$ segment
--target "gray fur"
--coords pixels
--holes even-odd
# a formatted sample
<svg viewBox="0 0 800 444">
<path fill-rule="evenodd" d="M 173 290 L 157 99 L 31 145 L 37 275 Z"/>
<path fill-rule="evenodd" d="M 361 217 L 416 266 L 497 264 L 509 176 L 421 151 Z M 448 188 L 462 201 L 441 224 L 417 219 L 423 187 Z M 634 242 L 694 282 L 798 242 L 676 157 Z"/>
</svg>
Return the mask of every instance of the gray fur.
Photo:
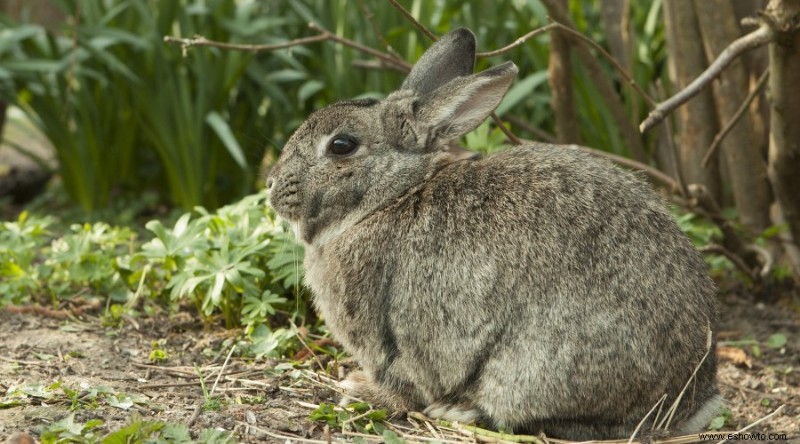
<svg viewBox="0 0 800 444">
<path fill-rule="evenodd" d="M 453 141 L 479 124 L 498 104 L 517 72 L 512 63 L 469 76 L 462 68 L 474 60 L 474 35 L 459 29 L 441 39 L 422 58 L 399 90 L 382 101 L 345 101 L 317 111 L 292 136 L 269 176 L 272 207 L 292 224 L 306 248 L 306 281 L 313 291 L 316 306 L 335 338 L 355 357 L 364 370 L 350 377 L 351 394 L 399 410 L 422 410 L 439 417 L 458 419 L 478 418 L 497 427 L 572 439 L 627 438 L 664 393 L 670 406 L 708 350 L 707 333 L 716 326 L 715 287 L 703 261 L 652 190 L 635 175 L 569 147 L 532 143 L 482 158 L 457 147 Z M 671 424 L 677 429 L 698 411 L 704 419 L 718 400 L 715 382 L 716 361 L 713 347 L 686 391 Z M 344 133 L 359 142 L 358 149 L 348 157 L 332 156 L 326 149 L 331 138 Z M 439 62 L 456 65 L 464 58 L 461 69 L 442 69 Z M 443 72 L 449 77 L 432 88 Z"/>
</svg>

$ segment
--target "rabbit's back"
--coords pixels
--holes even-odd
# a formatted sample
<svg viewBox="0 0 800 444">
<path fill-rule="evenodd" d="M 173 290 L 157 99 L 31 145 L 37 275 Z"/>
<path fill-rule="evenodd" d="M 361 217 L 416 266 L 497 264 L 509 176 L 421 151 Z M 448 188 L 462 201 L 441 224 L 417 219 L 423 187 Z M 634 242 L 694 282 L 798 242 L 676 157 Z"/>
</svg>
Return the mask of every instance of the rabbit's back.
<svg viewBox="0 0 800 444">
<path fill-rule="evenodd" d="M 324 245 L 307 248 L 307 280 L 317 296 L 317 305 L 334 333 L 380 383 L 399 392 L 417 409 L 439 402 L 477 406 L 482 415 L 501 426 L 528 429 L 544 428 L 565 436 L 585 425 L 588 436 L 610 436 L 631 430 L 664 393 L 671 404 L 709 348 L 708 333 L 715 323 L 714 288 L 701 258 L 649 187 L 634 175 L 570 147 L 533 144 L 483 158 L 454 162 Z M 715 356 L 708 354 L 674 421 L 682 421 L 714 395 Z"/>
</svg>

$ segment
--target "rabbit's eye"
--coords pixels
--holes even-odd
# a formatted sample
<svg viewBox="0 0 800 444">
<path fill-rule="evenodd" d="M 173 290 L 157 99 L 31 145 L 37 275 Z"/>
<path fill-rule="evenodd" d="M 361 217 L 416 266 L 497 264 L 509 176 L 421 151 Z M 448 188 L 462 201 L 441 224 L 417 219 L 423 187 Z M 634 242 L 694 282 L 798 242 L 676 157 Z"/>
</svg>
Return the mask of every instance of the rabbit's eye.
<svg viewBox="0 0 800 444">
<path fill-rule="evenodd" d="M 337 156 L 346 156 L 355 152 L 358 147 L 358 142 L 352 137 L 344 135 L 337 135 L 328 143 L 327 150 L 330 154 Z"/>
</svg>

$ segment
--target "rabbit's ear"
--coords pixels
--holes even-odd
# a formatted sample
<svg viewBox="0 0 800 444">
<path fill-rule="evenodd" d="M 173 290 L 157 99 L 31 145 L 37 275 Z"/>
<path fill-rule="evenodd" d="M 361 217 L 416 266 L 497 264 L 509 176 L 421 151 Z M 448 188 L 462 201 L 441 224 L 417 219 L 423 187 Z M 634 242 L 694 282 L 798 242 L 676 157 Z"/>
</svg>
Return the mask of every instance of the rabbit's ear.
<svg viewBox="0 0 800 444">
<path fill-rule="evenodd" d="M 474 129 L 484 121 L 500 103 L 515 77 L 518 70 L 514 62 L 507 62 L 482 72 L 466 77 L 460 77 L 453 80 L 426 96 L 421 97 L 416 105 L 415 117 L 419 124 L 425 126 L 427 134 L 433 134 L 441 142 L 449 141 L 457 138 Z"/>
<path fill-rule="evenodd" d="M 474 34 L 466 28 L 459 28 L 448 33 L 428 48 L 414 66 L 402 85 L 401 89 L 413 90 L 416 94 L 421 96 L 429 93 L 457 77 L 471 75 L 474 68 L 476 45 L 476 40 Z"/>
</svg>

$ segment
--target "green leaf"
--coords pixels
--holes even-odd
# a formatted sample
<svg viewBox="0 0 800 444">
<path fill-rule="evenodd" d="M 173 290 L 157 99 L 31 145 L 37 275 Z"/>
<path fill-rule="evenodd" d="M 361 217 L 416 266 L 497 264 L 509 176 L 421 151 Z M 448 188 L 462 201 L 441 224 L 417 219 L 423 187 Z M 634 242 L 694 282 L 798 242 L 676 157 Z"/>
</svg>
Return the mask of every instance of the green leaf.
<svg viewBox="0 0 800 444">
<path fill-rule="evenodd" d="M 718 416 L 714 418 L 713 418 L 708 426 L 709 431 L 710 430 L 719 430 L 723 428 L 726 422 L 726 418 L 723 416 Z"/>
<path fill-rule="evenodd" d="M 210 429 L 205 429 L 200 432 L 197 443 L 202 444 L 223 444 L 234 443 L 236 442 L 232 435 L 232 433 L 224 430 Z"/>
<path fill-rule="evenodd" d="M 277 83 L 294 81 L 303 80 L 307 78 L 307 74 L 301 71 L 288 69 L 283 70 L 278 70 L 271 73 L 267 76 L 267 82 L 275 82 Z"/>
<path fill-rule="evenodd" d="M 366 419 L 367 418 L 374 421 L 383 421 L 388 415 L 388 413 L 386 409 L 380 409 L 372 412 L 366 415 Z"/>
<path fill-rule="evenodd" d="M 162 430 L 161 437 L 168 442 L 190 442 L 191 438 L 188 426 L 184 424 L 167 423 Z"/>
<path fill-rule="evenodd" d="M 106 401 L 110 406 L 122 409 L 123 410 L 127 410 L 132 407 L 134 403 L 130 396 L 124 395 L 117 396 L 117 395 L 106 396 Z"/>
<path fill-rule="evenodd" d="M 325 85 L 322 81 L 312 79 L 306 82 L 299 88 L 298 93 L 298 101 L 301 106 L 306 100 L 323 89 L 324 89 Z"/>
<path fill-rule="evenodd" d="M 500 104 L 494 112 L 499 116 L 503 115 L 507 111 L 515 106 L 523 100 L 531 95 L 537 87 L 547 81 L 547 70 L 541 70 L 543 71 L 536 72 L 517 82 L 511 87 Z"/>
<path fill-rule="evenodd" d="M 211 111 L 206 117 L 206 121 L 211 127 L 220 139 L 232 157 L 242 169 L 247 169 L 246 161 L 241 147 L 232 132 L 228 124 L 217 111 Z"/>
<path fill-rule="evenodd" d="M 788 339 L 787 339 L 786 335 L 779 333 L 775 333 L 770 336 L 766 342 L 766 346 L 773 349 L 778 349 L 784 347 L 787 343 Z"/>
<path fill-rule="evenodd" d="M 405 444 L 405 440 L 400 437 L 393 431 L 389 429 L 385 429 L 382 436 L 385 443 L 388 444 Z"/>
</svg>

